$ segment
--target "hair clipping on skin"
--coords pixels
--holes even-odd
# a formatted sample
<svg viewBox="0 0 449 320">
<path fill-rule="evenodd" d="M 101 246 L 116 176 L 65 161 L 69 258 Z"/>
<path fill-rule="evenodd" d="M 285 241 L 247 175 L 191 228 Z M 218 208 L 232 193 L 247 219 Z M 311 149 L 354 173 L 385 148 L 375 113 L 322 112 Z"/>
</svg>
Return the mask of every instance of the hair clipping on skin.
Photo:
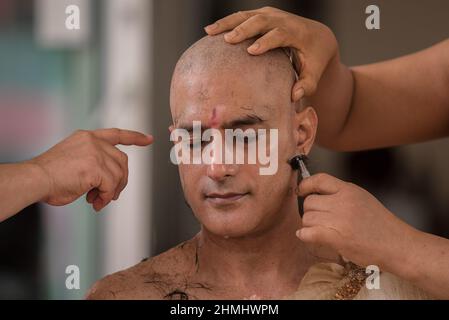
<svg viewBox="0 0 449 320">
<path fill-rule="evenodd" d="M 301 64 L 296 52 L 296 50 L 289 47 L 283 47 L 282 49 L 289 59 L 293 67 L 295 74 L 296 80 L 299 80 L 299 75 L 301 71 Z"/>
</svg>

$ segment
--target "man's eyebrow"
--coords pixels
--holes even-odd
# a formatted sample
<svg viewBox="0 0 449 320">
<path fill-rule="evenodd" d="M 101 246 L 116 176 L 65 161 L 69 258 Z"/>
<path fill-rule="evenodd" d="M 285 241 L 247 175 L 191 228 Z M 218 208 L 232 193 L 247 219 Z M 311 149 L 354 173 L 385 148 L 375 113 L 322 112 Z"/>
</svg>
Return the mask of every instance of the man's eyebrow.
<svg viewBox="0 0 449 320">
<path fill-rule="evenodd" d="M 222 128 L 237 128 L 239 127 L 253 125 L 265 122 L 266 120 L 263 119 L 259 116 L 255 114 L 248 114 L 244 116 L 227 122 L 226 122 L 221 125 Z M 193 132 L 193 123 L 183 124 L 182 123 L 175 127 L 178 129 L 183 129 L 189 132 Z M 203 131 L 208 129 L 211 127 L 204 126 L 202 123 L 201 127 L 201 131 Z"/>
<path fill-rule="evenodd" d="M 263 122 L 266 121 L 259 116 L 255 114 L 249 114 L 245 116 L 244 117 L 229 121 L 222 126 L 225 128 L 233 128 L 258 124 Z"/>
</svg>

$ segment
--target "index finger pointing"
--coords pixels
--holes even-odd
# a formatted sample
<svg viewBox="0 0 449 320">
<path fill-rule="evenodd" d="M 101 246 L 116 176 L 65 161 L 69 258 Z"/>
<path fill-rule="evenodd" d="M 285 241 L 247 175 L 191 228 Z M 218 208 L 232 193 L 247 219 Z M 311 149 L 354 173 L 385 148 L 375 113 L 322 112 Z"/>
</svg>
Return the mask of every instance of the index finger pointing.
<svg viewBox="0 0 449 320">
<path fill-rule="evenodd" d="M 317 174 L 301 181 L 299 185 L 299 190 L 298 195 L 304 197 L 308 195 L 313 194 L 331 195 L 337 193 L 341 188 L 343 181 L 329 175 L 325 174 Z"/>
<path fill-rule="evenodd" d="M 135 131 L 113 128 L 111 129 L 101 129 L 93 131 L 94 136 L 100 139 L 104 140 L 113 145 L 126 145 L 147 146 L 153 142 L 153 137 L 150 135 L 146 135 L 142 133 Z"/>
</svg>

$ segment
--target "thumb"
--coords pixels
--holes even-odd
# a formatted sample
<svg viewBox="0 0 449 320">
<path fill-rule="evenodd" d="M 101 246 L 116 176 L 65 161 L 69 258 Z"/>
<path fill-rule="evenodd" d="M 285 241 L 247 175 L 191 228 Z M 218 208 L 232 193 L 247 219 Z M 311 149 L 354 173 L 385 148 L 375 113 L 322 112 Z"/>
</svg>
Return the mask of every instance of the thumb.
<svg viewBox="0 0 449 320">
<path fill-rule="evenodd" d="M 300 77 L 293 87 L 293 100 L 294 102 L 298 101 L 305 96 L 310 96 L 314 94 L 316 92 L 318 84 L 318 79 L 317 81 L 316 77 L 311 74 L 304 71 L 303 71 L 300 76 Z"/>
<path fill-rule="evenodd" d="M 318 244 L 327 246 L 334 247 L 339 235 L 335 230 L 322 226 L 314 226 L 312 227 L 304 227 L 300 229 L 296 232 L 296 236 L 302 241 L 308 243 Z"/>
</svg>

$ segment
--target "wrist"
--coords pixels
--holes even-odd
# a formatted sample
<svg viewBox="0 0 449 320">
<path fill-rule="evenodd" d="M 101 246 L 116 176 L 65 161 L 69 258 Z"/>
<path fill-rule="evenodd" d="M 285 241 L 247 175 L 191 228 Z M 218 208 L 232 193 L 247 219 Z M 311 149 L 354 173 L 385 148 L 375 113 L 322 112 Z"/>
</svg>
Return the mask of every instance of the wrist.
<svg viewBox="0 0 449 320">
<path fill-rule="evenodd" d="M 389 261 L 385 267 L 385 270 L 405 280 L 413 282 L 419 277 L 419 265 L 422 261 L 420 262 L 415 258 L 419 256 L 417 253 L 421 239 L 424 233 L 408 225 L 405 224 L 406 230 L 400 235 L 401 243 L 393 254 L 387 259 Z"/>
<path fill-rule="evenodd" d="M 34 202 L 43 201 L 49 197 L 50 193 L 50 181 L 49 176 L 47 172 L 41 165 L 32 160 L 21 163 L 20 165 L 28 178 L 30 185 L 31 183 L 31 188 Z"/>
</svg>

